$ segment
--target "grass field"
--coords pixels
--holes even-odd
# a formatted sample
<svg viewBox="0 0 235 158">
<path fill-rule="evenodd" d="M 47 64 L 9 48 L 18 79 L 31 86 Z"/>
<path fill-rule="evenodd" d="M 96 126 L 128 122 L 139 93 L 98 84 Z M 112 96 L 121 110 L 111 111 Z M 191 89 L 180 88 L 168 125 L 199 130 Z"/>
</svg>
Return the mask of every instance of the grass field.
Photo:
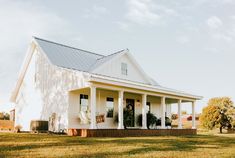
<svg viewBox="0 0 235 158">
<path fill-rule="evenodd" d="M 142 137 L 116 138 L 85 138 L 55 135 L 41 134 L 26 134 L 4 133 L 0 133 L 0 157 L 113 157 L 183 157 L 198 157 L 202 158 L 217 157 L 235 157 L 235 134 L 218 134 L 214 135 L 208 134 L 200 134 L 196 136 L 183 136 L 179 137 L 171 136 Z"/>
</svg>

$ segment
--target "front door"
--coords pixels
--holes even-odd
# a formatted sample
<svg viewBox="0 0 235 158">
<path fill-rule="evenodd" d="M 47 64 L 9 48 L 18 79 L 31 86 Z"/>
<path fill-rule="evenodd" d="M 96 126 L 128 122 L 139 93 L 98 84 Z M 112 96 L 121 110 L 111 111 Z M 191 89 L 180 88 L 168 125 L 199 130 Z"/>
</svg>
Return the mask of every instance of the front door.
<svg viewBox="0 0 235 158">
<path fill-rule="evenodd" d="M 127 119 L 127 127 L 134 127 L 135 125 L 135 116 L 134 118 L 135 114 L 135 105 L 134 107 L 135 103 L 134 99 L 126 99 L 126 109 L 128 112 L 129 117 L 128 118 L 130 119 Z"/>
</svg>

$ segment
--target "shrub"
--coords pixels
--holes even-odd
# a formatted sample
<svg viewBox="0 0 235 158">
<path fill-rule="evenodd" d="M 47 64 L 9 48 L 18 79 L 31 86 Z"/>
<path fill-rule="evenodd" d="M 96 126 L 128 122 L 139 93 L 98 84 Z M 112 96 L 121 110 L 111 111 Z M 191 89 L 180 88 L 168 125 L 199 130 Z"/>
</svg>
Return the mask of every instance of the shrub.
<svg viewBox="0 0 235 158">
<path fill-rule="evenodd" d="M 192 116 L 191 115 L 187 117 L 187 120 L 190 121 L 192 120 Z"/>
<path fill-rule="evenodd" d="M 134 119 L 133 115 L 133 111 L 129 109 L 125 108 L 124 107 L 123 114 L 123 121 L 124 129 L 127 129 L 128 126 L 131 126 L 131 123 Z M 114 121 L 117 123 L 118 123 L 118 114 L 116 114 L 115 117 Z"/>
<path fill-rule="evenodd" d="M 169 117 L 165 117 L 165 126 L 171 126 L 171 119 Z M 159 118 L 158 120 L 157 118 L 156 125 L 157 126 L 161 126 L 161 118 Z"/>
<path fill-rule="evenodd" d="M 155 115 L 149 112 L 147 114 L 147 128 L 150 129 L 150 126 L 154 125 L 155 123 L 156 125 L 157 118 L 156 116 L 153 116 Z M 138 114 L 137 120 L 137 124 L 140 126 L 142 126 L 142 114 L 140 114 L 139 116 Z"/>
</svg>

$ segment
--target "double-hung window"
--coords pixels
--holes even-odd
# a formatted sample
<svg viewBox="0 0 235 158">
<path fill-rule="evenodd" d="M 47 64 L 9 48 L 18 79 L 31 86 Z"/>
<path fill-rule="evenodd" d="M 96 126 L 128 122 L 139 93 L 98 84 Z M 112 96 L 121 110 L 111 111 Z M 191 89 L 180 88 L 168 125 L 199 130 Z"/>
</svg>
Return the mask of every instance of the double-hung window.
<svg viewBox="0 0 235 158">
<path fill-rule="evenodd" d="M 88 95 L 82 94 L 80 94 L 80 111 L 87 112 L 88 108 Z"/>
<path fill-rule="evenodd" d="M 109 97 L 107 97 L 106 102 L 106 117 L 109 118 L 113 118 L 114 108 L 114 99 Z"/>
<path fill-rule="evenodd" d="M 128 63 L 121 63 L 121 71 L 122 75 L 126 75 L 126 77 L 128 73 L 127 64 Z"/>
</svg>

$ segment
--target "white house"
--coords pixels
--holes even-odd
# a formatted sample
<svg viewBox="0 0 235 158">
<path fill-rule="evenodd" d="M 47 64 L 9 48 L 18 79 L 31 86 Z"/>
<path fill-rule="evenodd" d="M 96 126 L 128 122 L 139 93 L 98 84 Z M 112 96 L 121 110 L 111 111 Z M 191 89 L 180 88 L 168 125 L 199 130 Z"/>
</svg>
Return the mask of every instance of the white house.
<svg viewBox="0 0 235 158">
<path fill-rule="evenodd" d="M 138 127 L 135 121 L 131 122 L 131 127 L 146 129 L 146 112 L 149 111 L 165 122 L 165 116 L 171 117 L 171 103 L 178 103 L 178 115 L 180 116 L 181 102 L 188 102 L 192 103 L 192 117 L 193 115 L 192 127 L 195 128 L 195 101 L 202 98 L 202 97 L 167 88 L 161 86 L 147 75 L 129 52 L 129 50 L 123 50 L 106 56 L 79 49 L 61 44 L 34 37 L 30 45 L 15 87 L 10 100 L 15 103 L 15 126 L 21 125 L 24 130 L 29 130 L 30 120 L 46 120 L 53 119 L 53 130 L 58 131 L 62 129 L 123 129 L 123 109 L 127 107 L 132 109 L 134 119 L 140 114 L 142 114 L 142 127 Z M 118 123 L 115 123 L 115 115 L 118 115 Z M 161 128 L 165 129 L 165 123 L 161 123 Z M 182 127 L 180 118 L 178 128 Z"/>
</svg>

